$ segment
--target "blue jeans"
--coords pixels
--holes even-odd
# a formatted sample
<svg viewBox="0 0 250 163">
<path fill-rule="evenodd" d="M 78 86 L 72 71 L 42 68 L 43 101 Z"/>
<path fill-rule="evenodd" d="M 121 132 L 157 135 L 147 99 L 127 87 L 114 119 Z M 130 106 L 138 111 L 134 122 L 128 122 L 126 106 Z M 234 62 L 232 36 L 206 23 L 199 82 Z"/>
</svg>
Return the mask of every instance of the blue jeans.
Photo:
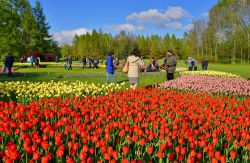
<svg viewBox="0 0 250 163">
<path fill-rule="evenodd" d="M 112 73 L 107 73 L 106 83 L 108 84 L 109 83 L 110 75 L 112 75 L 114 83 L 117 83 L 115 73 L 111 74 Z"/>
</svg>

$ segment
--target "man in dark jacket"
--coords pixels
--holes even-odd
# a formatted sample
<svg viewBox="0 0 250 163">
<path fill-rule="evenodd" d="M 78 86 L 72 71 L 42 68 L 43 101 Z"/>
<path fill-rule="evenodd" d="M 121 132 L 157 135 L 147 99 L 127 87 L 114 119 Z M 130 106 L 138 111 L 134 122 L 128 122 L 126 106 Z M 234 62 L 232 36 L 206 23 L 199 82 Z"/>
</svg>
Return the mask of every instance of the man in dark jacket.
<svg viewBox="0 0 250 163">
<path fill-rule="evenodd" d="M 86 67 L 87 61 L 86 57 L 84 56 L 82 59 L 83 68 L 82 66 L 83 69 Z"/>
<path fill-rule="evenodd" d="M 70 57 L 69 56 L 68 61 L 69 66 L 68 70 L 72 70 L 72 58 Z"/>
<path fill-rule="evenodd" d="M 5 59 L 5 62 L 4 63 L 8 70 L 8 77 L 13 77 L 12 68 L 14 62 L 14 58 L 11 54 L 10 52 L 9 52 Z"/>
<path fill-rule="evenodd" d="M 208 60 L 204 58 L 202 61 L 202 70 L 205 71 L 207 70 L 208 64 Z"/>
<path fill-rule="evenodd" d="M 174 74 L 176 69 L 177 61 L 176 57 L 172 51 L 173 50 L 168 50 L 167 53 L 165 60 L 164 58 L 164 63 L 161 67 L 161 68 L 164 67 L 167 73 L 167 80 L 173 80 L 174 78 Z"/>
</svg>

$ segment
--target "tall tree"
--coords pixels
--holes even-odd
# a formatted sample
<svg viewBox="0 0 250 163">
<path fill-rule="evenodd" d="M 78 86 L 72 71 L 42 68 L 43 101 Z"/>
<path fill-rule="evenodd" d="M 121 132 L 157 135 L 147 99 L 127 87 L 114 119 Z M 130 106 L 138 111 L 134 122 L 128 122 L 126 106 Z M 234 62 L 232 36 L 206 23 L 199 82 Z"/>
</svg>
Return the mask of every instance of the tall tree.
<svg viewBox="0 0 250 163">
<path fill-rule="evenodd" d="M 21 54 L 25 54 L 29 51 L 36 50 L 38 50 L 36 46 L 36 37 L 38 29 L 36 20 L 33 14 L 32 8 L 28 0 L 16 0 L 16 3 L 17 7 L 21 22 L 21 28 L 20 33 L 21 31 L 20 38 L 20 43 L 21 41 L 19 53 Z"/>
<path fill-rule="evenodd" d="M 19 32 L 20 26 L 20 19 L 17 10 L 15 2 L 15 0 L 7 0 L 9 1 L 4 0 L 0 0 L 0 25 L 0 55 L 2 59 L 6 54 L 9 51 L 13 53 L 14 55 L 18 55 L 18 51 L 20 43 L 19 39 L 20 31 Z"/>
<path fill-rule="evenodd" d="M 49 25 L 46 21 L 46 17 L 43 12 L 43 9 L 40 2 L 38 1 L 36 1 L 35 7 L 33 9 L 34 16 L 36 21 L 38 30 L 37 30 L 35 34 L 36 34 L 36 47 L 37 47 L 39 51 L 44 53 L 50 51 L 52 47 L 51 46 L 53 40 L 51 39 L 51 35 L 49 33 L 50 26 Z"/>
</svg>

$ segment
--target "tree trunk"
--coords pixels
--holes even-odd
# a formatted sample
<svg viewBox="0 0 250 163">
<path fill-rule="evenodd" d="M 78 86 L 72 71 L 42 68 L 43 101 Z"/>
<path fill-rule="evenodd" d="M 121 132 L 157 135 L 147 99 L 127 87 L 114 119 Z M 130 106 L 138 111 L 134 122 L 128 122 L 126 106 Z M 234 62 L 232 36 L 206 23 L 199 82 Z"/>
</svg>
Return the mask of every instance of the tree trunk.
<svg viewBox="0 0 250 163">
<path fill-rule="evenodd" d="M 211 46 L 210 55 L 211 60 L 213 56 L 213 51 Z"/>
<path fill-rule="evenodd" d="M 201 47 L 202 59 L 204 55 L 204 50 L 203 43 L 202 41 Z"/>
<path fill-rule="evenodd" d="M 247 29 L 247 34 L 248 42 L 247 47 L 248 59 L 247 63 L 249 63 L 249 58 L 250 60 L 249 56 L 250 58 L 250 44 L 249 39 L 250 39 L 249 35 L 249 31 Z"/>
<path fill-rule="evenodd" d="M 243 62 L 243 49 L 241 47 L 241 65 Z"/>
<path fill-rule="evenodd" d="M 196 56 L 199 56 L 199 44 L 197 47 L 197 52 Z"/>
<path fill-rule="evenodd" d="M 214 55 L 215 59 L 215 63 L 219 62 L 218 61 L 217 46 L 217 42 L 215 45 L 215 54 Z"/>
<path fill-rule="evenodd" d="M 236 43 L 234 38 L 234 40 L 233 47 L 234 45 L 231 59 L 231 63 L 234 64 L 235 64 L 236 50 Z"/>
<path fill-rule="evenodd" d="M 207 43 L 206 36 L 205 38 L 205 54 L 206 56 L 208 52 Z"/>
<path fill-rule="evenodd" d="M 212 48 L 214 47 L 212 46 L 211 42 L 210 45 L 211 47 L 209 49 L 210 50 L 210 58 L 212 59 L 212 54 L 213 52 L 212 52 L 213 51 Z M 210 42 L 210 39 L 209 39 L 209 42 Z M 209 37 L 210 38 L 210 37 Z"/>
</svg>

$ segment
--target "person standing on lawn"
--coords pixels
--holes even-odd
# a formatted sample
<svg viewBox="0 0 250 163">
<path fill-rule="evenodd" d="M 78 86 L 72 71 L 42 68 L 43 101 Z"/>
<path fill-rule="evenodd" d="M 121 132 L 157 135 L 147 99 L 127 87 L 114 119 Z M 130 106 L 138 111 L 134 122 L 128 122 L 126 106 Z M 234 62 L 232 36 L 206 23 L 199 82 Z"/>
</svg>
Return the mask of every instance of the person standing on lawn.
<svg viewBox="0 0 250 163">
<path fill-rule="evenodd" d="M 8 70 L 8 77 L 13 77 L 12 68 L 14 62 L 14 58 L 11 54 L 10 52 L 9 52 L 5 59 L 4 63 Z"/>
<path fill-rule="evenodd" d="M 59 60 L 58 56 L 55 56 L 55 61 L 57 64 Z"/>
<path fill-rule="evenodd" d="M 194 58 L 193 57 L 191 62 L 193 62 L 194 71 L 197 71 L 197 60 Z"/>
<path fill-rule="evenodd" d="M 176 69 L 177 61 L 176 57 L 172 51 L 173 50 L 168 50 L 166 54 L 166 58 L 164 60 L 164 64 L 160 67 L 162 68 L 163 66 L 166 71 L 167 73 L 167 80 L 173 80 L 174 78 L 174 74 Z"/>
<path fill-rule="evenodd" d="M 72 58 L 70 56 L 68 59 L 68 66 L 69 64 L 68 70 L 72 70 Z"/>
<path fill-rule="evenodd" d="M 1 69 L 3 76 L 6 70 L 5 59 L 5 58 L 3 60 L 3 65 Z"/>
<path fill-rule="evenodd" d="M 205 71 L 207 70 L 208 66 L 208 60 L 204 58 L 203 57 L 202 64 L 202 70 Z"/>
<path fill-rule="evenodd" d="M 32 68 L 33 66 L 34 60 L 33 56 L 30 56 L 30 61 Z"/>
<path fill-rule="evenodd" d="M 35 66 L 36 68 L 40 68 L 40 64 L 39 57 L 36 57 L 35 60 Z"/>
<path fill-rule="evenodd" d="M 82 66 L 83 70 L 85 68 L 87 63 L 87 59 L 86 56 L 83 56 L 82 59 L 83 68 Z"/>
<path fill-rule="evenodd" d="M 90 56 L 88 59 L 89 64 L 89 68 L 91 68 L 91 63 L 92 65 L 91 58 Z"/>
<path fill-rule="evenodd" d="M 130 88 L 134 90 L 138 87 L 139 81 L 139 67 L 143 67 L 144 69 L 147 67 L 145 67 L 143 59 L 142 59 L 140 51 L 136 48 L 131 52 L 131 55 L 127 58 L 128 66 L 128 76 L 130 84 Z"/>
<path fill-rule="evenodd" d="M 114 62 L 115 68 L 116 69 L 120 68 L 119 67 L 119 59 L 117 57 Z"/>
<path fill-rule="evenodd" d="M 106 80 L 106 84 L 109 84 L 110 76 L 111 75 L 112 75 L 114 83 L 118 83 L 117 82 L 115 74 L 115 69 L 113 61 L 113 52 L 110 52 L 107 57 L 106 64 L 106 69 L 107 75 Z"/>
</svg>

